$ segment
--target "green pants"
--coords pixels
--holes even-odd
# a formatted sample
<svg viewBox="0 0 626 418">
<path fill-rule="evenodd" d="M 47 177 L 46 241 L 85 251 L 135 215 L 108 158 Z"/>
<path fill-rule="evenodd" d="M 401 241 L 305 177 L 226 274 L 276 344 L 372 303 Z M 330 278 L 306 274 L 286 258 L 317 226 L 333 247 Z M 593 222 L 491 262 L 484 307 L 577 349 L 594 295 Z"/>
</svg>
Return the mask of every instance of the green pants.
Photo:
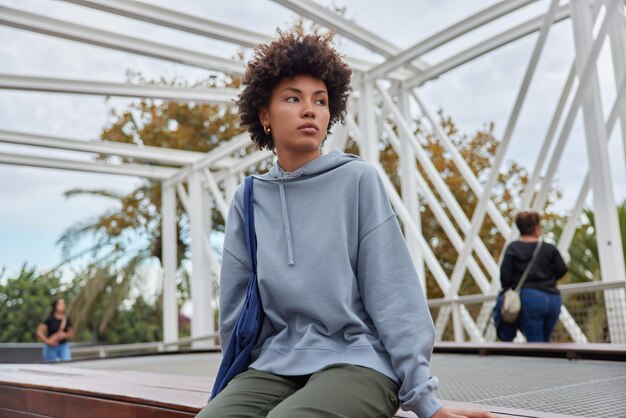
<svg viewBox="0 0 626 418">
<path fill-rule="evenodd" d="M 379 372 L 368 368 L 346 364 L 333 364 L 322 369 L 311 375 L 299 376 L 281 376 L 266 372 L 250 369 L 234 378 L 221 393 L 208 403 L 198 414 L 198 418 L 253 418 L 257 417 L 284 418 L 392 418 L 399 406 L 398 395 L 399 385 Z"/>
</svg>

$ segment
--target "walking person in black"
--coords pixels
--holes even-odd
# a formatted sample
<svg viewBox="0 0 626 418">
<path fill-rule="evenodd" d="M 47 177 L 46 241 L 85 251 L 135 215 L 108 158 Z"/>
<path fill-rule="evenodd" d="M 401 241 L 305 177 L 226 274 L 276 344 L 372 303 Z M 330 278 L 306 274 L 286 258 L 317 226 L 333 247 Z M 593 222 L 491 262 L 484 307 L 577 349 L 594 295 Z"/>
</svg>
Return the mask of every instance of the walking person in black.
<svg viewBox="0 0 626 418">
<path fill-rule="evenodd" d="M 45 362 L 51 362 L 59 360 L 64 361 L 71 361 L 71 353 L 68 341 L 73 335 L 72 323 L 66 312 L 66 307 L 65 300 L 61 297 L 56 297 L 52 303 L 52 310 L 50 314 L 39 326 L 37 332 L 37 337 L 45 344 L 42 355 Z"/>
<path fill-rule="evenodd" d="M 494 317 L 496 324 L 500 324 L 498 336 L 505 341 L 510 341 L 514 338 L 517 328 L 521 331 L 529 342 L 549 342 L 554 328 L 559 317 L 562 302 L 559 290 L 556 285 L 557 280 L 564 276 L 568 269 L 558 249 L 550 243 L 542 242 L 535 260 L 520 291 L 521 308 L 517 324 L 502 324 L 498 316 L 504 293 L 507 289 L 514 289 L 527 266 L 531 261 L 534 251 L 541 240 L 542 230 L 540 224 L 540 216 L 537 212 L 523 211 L 516 216 L 515 222 L 521 236 L 518 240 L 512 243 L 506 248 L 500 271 L 502 290 L 498 298 Z"/>
</svg>

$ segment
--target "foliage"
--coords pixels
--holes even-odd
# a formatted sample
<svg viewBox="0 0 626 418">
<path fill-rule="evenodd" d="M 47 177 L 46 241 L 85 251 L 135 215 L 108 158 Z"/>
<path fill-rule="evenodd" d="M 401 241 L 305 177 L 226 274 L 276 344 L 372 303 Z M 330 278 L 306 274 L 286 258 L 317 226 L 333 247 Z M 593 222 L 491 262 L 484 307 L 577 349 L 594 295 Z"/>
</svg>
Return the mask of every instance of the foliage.
<svg viewBox="0 0 626 418">
<path fill-rule="evenodd" d="M 600 263 L 597 245 L 597 240 L 595 224 L 595 216 L 591 209 L 583 210 L 581 225 L 577 229 L 574 235 L 569 251 L 571 258 L 570 267 L 570 278 L 572 282 L 576 282 L 597 281 L 601 279 Z M 617 206 L 618 222 L 619 222 L 623 254 L 626 259 L 626 199 L 622 204 Z"/>
<path fill-rule="evenodd" d="M 43 274 L 37 273 L 36 268 L 24 265 L 18 275 L 0 280 L 0 342 L 38 342 L 36 335 L 37 328 L 51 312 L 51 304 L 55 297 L 61 296 L 69 300 L 78 292 L 93 292 L 91 280 L 84 279 L 69 283 L 63 283 L 59 271 Z M 149 302 L 143 295 L 139 295 L 130 306 L 118 306 L 114 301 L 116 291 L 120 292 L 117 287 L 113 287 L 108 284 L 101 303 L 93 303 L 87 316 L 88 320 L 82 326 L 82 331 L 74 337 L 73 341 L 80 342 L 106 343 L 111 344 L 158 341 L 162 340 L 161 320 L 162 308 L 159 301 Z M 86 272 L 97 274 L 92 283 L 96 283 L 117 277 L 104 269 L 99 269 L 89 265 Z M 76 315 L 68 312 L 73 322 L 81 320 L 76 310 Z M 116 309 L 112 312 L 107 309 L 111 304 Z M 79 272 L 78 276 L 85 277 L 84 272 Z"/>
<path fill-rule="evenodd" d="M 39 324 L 45 320 L 51 311 L 51 304 L 55 297 L 64 296 L 59 273 L 52 273 L 44 275 L 38 274 L 35 268 L 23 265 L 17 277 L 8 277 L 0 283 L 0 342 L 37 342 L 36 331 Z"/>
<path fill-rule="evenodd" d="M 98 311 L 94 313 L 93 327 L 90 331 L 86 329 L 81 337 L 82 340 L 108 344 L 123 344 L 130 343 L 162 341 L 163 337 L 162 330 L 162 305 L 158 302 L 149 303 L 144 297 L 140 295 L 134 301 L 132 305 L 122 308 L 118 308 L 113 321 L 109 322 L 104 332 L 100 332 L 96 324 L 101 323 L 101 318 L 102 312 Z"/>
</svg>

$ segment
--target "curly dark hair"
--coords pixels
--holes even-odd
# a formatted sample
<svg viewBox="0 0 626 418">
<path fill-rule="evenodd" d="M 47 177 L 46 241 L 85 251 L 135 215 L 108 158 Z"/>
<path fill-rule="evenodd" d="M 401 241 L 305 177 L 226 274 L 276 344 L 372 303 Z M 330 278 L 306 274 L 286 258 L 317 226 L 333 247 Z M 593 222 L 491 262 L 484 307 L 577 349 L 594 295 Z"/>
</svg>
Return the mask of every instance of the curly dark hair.
<svg viewBox="0 0 626 418">
<path fill-rule="evenodd" d="M 317 34 L 304 35 L 297 33 L 284 34 L 278 30 L 279 38 L 271 43 L 257 46 L 254 58 L 249 62 L 242 80 L 243 88 L 236 102 L 239 110 L 242 125 L 246 127 L 252 139 L 260 149 L 274 150 L 274 142 L 271 136 L 265 133 L 258 116 L 258 109 L 269 105 L 272 89 L 286 77 L 291 78 L 301 74 L 307 74 L 321 79 L 328 89 L 330 118 L 328 129 L 338 120 L 345 124 L 345 117 L 347 101 L 350 91 L 351 70 L 334 48 L 330 46 L 330 37 Z"/>
</svg>

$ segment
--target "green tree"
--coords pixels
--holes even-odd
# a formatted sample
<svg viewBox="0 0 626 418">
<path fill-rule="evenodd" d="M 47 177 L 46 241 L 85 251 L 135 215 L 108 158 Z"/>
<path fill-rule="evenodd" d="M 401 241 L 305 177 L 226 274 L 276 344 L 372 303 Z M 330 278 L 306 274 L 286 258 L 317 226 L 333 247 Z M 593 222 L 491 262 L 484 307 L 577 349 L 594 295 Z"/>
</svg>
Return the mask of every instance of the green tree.
<svg viewBox="0 0 626 418">
<path fill-rule="evenodd" d="M 36 332 L 38 325 L 51 313 L 51 304 L 55 297 L 60 296 L 69 297 L 63 293 L 65 289 L 61 282 L 59 272 L 54 272 L 43 275 L 37 273 L 35 267 L 29 267 L 24 264 L 17 276 L 0 279 L 0 342 L 37 342 Z"/>
<path fill-rule="evenodd" d="M 571 259 L 569 266 L 570 280 L 574 282 L 596 281 L 601 279 L 600 264 L 597 246 L 597 241 L 594 212 L 590 209 L 584 209 L 582 216 L 581 225 L 577 228 L 570 246 L 569 251 Z M 622 204 L 617 206 L 617 211 L 624 256 L 626 259 L 626 199 Z"/>
</svg>

